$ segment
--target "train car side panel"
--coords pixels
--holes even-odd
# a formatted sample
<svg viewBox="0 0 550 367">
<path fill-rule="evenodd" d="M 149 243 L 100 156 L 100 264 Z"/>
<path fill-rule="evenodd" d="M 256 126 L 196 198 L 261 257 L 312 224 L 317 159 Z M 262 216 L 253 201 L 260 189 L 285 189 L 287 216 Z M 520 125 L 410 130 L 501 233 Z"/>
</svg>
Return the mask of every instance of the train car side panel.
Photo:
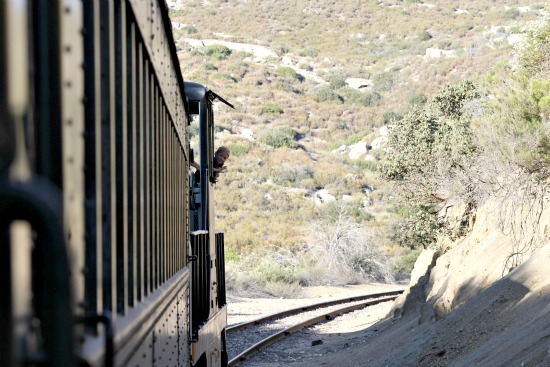
<svg viewBox="0 0 550 367">
<path fill-rule="evenodd" d="M 174 63 L 178 60 L 175 48 L 175 44 L 171 32 L 166 32 L 165 27 L 171 27 L 166 8 L 160 6 L 158 2 L 154 0 L 128 0 L 128 3 L 131 8 L 135 18 L 135 22 L 142 36 L 144 46 L 150 58 L 150 61 L 160 86 L 160 90 L 162 94 L 168 110 L 171 116 L 177 117 L 175 127 L 179 137 L 182 142 L 187 141 L 187 123 L 181 123 L 186 120 L 185 111 L 185 101 L 183 81 L 181 75 L 175 71 L 180 68 Z M 187 157 L 187 147 L 184 147 L 184 151 Z"/>
<path fill-rule="evenodd" d="M 118 332 L 115 340 L 116 366 L 183 366 L 189 364 L 189 348 L 187 334 L 187 325 L 188 309 L 187 300 L 189 296 L 189 273 L 185 272 L 176 276 L 168 281 L 155 293 L 150 298 L 150 304 L 147 299 L 140 308 L 129 313 L 127 317 L 119 319 L 118 324 L 123 330 Z"/>
<path fill-rule="evenodd" d="M 149 37 L 151 33 L 142 34 L 139 24 L 143 22 L 143 0 L 138 9 L 129 2 L 86 2 L 84 11 L 85 101 L 87 134 L 86 147 L 86 210 L 87 236 L 85 297 L 78 303 L 86 306 L 85 315 L 108 315 L 115 332 L 113 339 L 114 364 L 124 366 L 142 355 L 151 356 L 150 365 L 163 365 L 167 359 L 180 358 L 173 352 L 188 346 L 188 330 L 179 330 L 180 309 L 186 317 L 189 311 L 177 302 L 180 297 L 188 297 L 187 244 L 187 136 L 187 115 L 182 112 L 186 106 L 176 78 L 169 83 L 158 76 L 177 75 L 169 50 L 160 55 L 170 56 L 165 60 L 152 58 Z M 98 340 L 109 339 L 101 327 L 87 326 L 81 357 L 94 363 L 101 363 L 106 350 Z M 159 22 L 157 32 L 165 32 L 165 24 Z M 164 349 L 170 351 L 162 358 Z"/>
<path fill-rule="evenodd" d="M 1 31 L 0 78 L 0 306 L 3 316 L 0 320 L 0 364 L 12 366 L 185 366 L 218 367 L 226 365 L 225 340 L 226 314 L 223 272 L 223 241 L 215 232 L 211 172 L 204 175 L 204 225 L 199 246 L 191 250 L 189 179 L 189 108 L 165 1 L 157 0 L 121 0 L 87 1 L 76 0 L 28 1 L 7 0 L 0 2 Z M 210 135 L 204 168 L 207 172 L 213 155 L 213 92 L 209 92 L 203 106 Z M 191 269 L 191 263 L 200 267 L 200 272 Z"/>
<path fill-rule="evenodd" d="M 59 14 L 62 19 L 60 32 L 61 60 L 61 99 L 66 102 L 61 105 L 61 123 L 63 127 L 62 145 L 63 187 L 66 238 L 68 243 L 74 296 L 77 299 L 82 299 L 84 294 L 84 253 L 81 245 L 85 240 L 84 185 L 84 178 L 82 174 L 84 170 L 84 142 L 85 136 L 83 116 L 84 112 L 82 101 L 82 93 L 84 84 L 82 68 L 83 58 L 82 15 L 82 2 L 77 0 L 62 0 L 59 5 Z M 79 308 L 77 314 L 82 315 L 83 308 Z"/>
</svg>

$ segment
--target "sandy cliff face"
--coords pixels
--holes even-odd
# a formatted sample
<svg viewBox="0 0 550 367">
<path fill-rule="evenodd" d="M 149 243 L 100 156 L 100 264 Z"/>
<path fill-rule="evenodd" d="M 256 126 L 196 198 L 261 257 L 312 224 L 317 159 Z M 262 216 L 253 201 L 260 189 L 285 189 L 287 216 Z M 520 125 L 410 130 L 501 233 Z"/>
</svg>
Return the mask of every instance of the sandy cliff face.
<svg viewBox="0 0 550 367">
<path fill-rule="evenodd" d="M 508 276 L 513 277 L 514 270 L 534 266 L 527 260 L 541 256 L 545 246 L 550 246 L 550 208 L 538 205 L 530 208 L 518 206 L 512 207 L 502 207 L 504 202 L 500 197 L 488 201 L 476 213 L 474 226 L 468 235 L 444 249 L 430 275 L 428 302 L 434 303 L 434 318 L 439 319 L 495 284 L 499 280 Z M 546 269 L 539 269 L 536 271 L 546 271 Z M 549 202 L 547 198 L 542 204 Z"/>
<path fill-rule="evenodd" d="M 371 365 L 429 366 L 550 366 L 550 204 L 550 199 L 546 197 L 535 205 L 530 201 L 515 200 L 513 205 L 506 205 L 506 201 L 496 198 L 488 201 L 476 212 L 474 225 L 470 233 L 440 251 L 425 251 L 416 263 L 409 291 L 399 300 L 394 310 L 393 325 L 384 330 L 377 342 L 383 342 L 387 335 L 401 334 L 406 341 L 394 344 L 391 354 L 394 359 L 373 360 Z"/>
</svg>

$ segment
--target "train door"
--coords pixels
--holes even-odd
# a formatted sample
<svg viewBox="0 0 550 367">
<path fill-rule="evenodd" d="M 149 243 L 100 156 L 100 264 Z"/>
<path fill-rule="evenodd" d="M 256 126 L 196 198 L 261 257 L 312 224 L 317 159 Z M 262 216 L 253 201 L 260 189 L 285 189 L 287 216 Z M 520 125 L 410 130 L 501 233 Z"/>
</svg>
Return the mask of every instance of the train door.
<svg viewBox="0 0 550 367">
<path fill-rule="evenodd" d="M 190 231 L 207 230 L 214 232 L 214 203 L 212 186 L 216 180 L 215 174 L 212 168 L 214 159 L 215 148 L 214 139 L 215 126 L 214 119 L 214 114 L 212 106 L 214 100 L 218 99 L 232 108 L 234 107 L 218 95 L 210 90 L 199 84 L 190 82 L 185 82 L 185 87 L 191 120 L 198 124 L 199 130 L 198 137 L 199 137 L 197 153 L 200 164 L 200 169 L 195 173 L 190 176 L 191 201 L 192 205 L 190 225 Z"/>
<path fill-rule="evenodd" d="M 233 106 L 211 91 L 197 83 L 185 82 L 185 88 L 191 121 L 198 124 L 198 146 L 196 163 L 200 162 L 197 172 L 190 174 L 191 207 L 190 214 L 190 229 L 192 270 L 190 332 L 192 365 L 203 367 L 227 366 L 227 354 L 225 348 L 225 329 L 227 322 L 225 291 L 223 233 L 216 233 L 215 226 L 213 187 L 216 181 L 216 177 L 213 167 L 215 149 L 214 138 L 214 123 L 213 102 L 217 99 L 232 107 Z"/>
<path fill-rule="evenodd" d="M 209 163 L 213 158 L 213 120 L 211 102 L 207 97 L 207 89 L 200 85 L 195 83 L 186 82 L 185 86 L 191 120 L 199 126 L 199 134 L 198 149 L 193 149 L 193 159 L 200 167 L 195 173 L 190 176 L 190 187 L 192 191 L 192 211 L 190 225 L 190 231 L 208 230 L 209 226 L 209 208 L 210 196 L 209 171 L 210 167 Z"/>
</svg>

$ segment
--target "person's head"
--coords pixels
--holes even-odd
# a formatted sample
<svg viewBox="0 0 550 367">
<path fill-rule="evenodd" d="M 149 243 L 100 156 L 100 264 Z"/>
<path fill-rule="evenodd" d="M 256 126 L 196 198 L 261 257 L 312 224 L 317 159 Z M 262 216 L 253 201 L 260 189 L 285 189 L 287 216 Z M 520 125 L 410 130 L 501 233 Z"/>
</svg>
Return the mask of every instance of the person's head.
<svg viewBox="0 0 550 367">
<path fill-rule="evenodd" d="M 223 146 L 220 146 L 216 151 L 214 155 L 215 158 L 218 163 L 218 164 L 223 165 L 230 155 L 230 151 L 227 147 Z"/>
</svg>

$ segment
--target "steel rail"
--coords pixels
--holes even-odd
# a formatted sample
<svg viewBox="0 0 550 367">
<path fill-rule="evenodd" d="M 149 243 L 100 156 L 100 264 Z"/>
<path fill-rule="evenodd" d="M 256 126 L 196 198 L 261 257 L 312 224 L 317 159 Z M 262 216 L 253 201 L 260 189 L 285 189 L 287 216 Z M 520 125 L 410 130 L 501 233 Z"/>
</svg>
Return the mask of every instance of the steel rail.
<svg viewBox="0 0 550 367">
<path fill-rule="evenodd" d="M 294 308 L 278 312 L 268 315 L 246 322 L 230 325 L 226 328 L 226 332 L 229 333 L 246 328 L 247 327 L 257 325 L 263 322 L 279 318 L 296 313 L 334 305 L 342 303 L 348 303 L 368 299 L 391 296 L 397 296 L 403 293 L 403 289 L 393 291 L 374 293 L 359 296 L 349 297 L 328 301 L 316 303 L 309 305 Z"/>
<path fill-rule="evenodd" d="M 400 291 L 388 292 L 383 293 L 393 293 L 394 294 L 381 296 L 379 294 L 377 299 L 365 301 L 360 303 L 349 306 L 346 306 L 319 316 L 314 317 L 297 324 L 273 334 L 248 348 L 232 359 L 228 363 L 228 367 L 233 367 L 244 361 L 254 354 L 262 348 L 269 345 L 282 338 L 287 336 L 296 331 L 324 320 L 329 320 L 338 315 L 351 311 L 360 309 L 364 307 L 395 300 L 403 291 L 401 289 Z M 249 322 L 247 326 L 254 325 L 254 322 Z M 372 295 L 361 296 L 366 297 L 372 298 Z M 293 311 L 301 310 L 303 308 L 297 308 Z M 241 323 L 232 327 L 241 326 Z M 357 302 L 357 297 L 353 297 Z M 312 306 L 307 306 L 306 310 Z M 281 312 L 280 314 L 285 314 L 285 312 Z M 337 301 L 332 301 L 327 303 L 335 302 Z"/>
</svg>

